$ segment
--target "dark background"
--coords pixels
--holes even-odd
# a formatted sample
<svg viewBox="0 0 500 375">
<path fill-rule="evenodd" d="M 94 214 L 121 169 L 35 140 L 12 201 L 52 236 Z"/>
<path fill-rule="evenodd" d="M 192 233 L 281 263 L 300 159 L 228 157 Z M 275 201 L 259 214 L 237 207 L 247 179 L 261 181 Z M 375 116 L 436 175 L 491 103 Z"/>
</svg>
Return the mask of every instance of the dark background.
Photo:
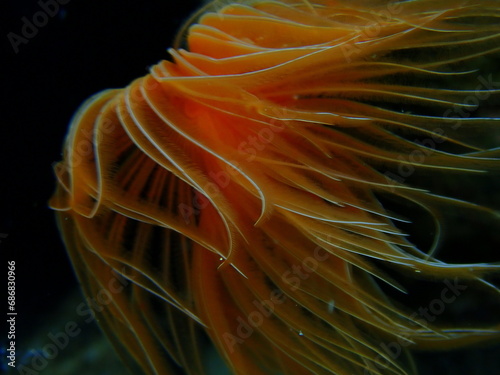
<svg viewBox="0 0 500 375">
<path fill-rule="evenodd" d="M 76 307 L 86 299 L 78 293 L 78 285 L 60 238 L 52 211 L 46 206 L 55 186 L 52 164 L 61 159 L 62 144 L 71 117 L 80 104 L 91 95 L 104 89 L 124 87 L 134 79 L 147 73 L 148 67 L 169 56 L 165 50 L 171 45 L 176 32 L 192 11 L 198 7 L 201 0 L 164 0 L 134 1 L 120 0 L 95 1 L 71 0 L 59 8 L 27 43 L 19 45 L 19 52 L 15 52 L 7 36 L 11 32 L 21 36 L 25 17 L 30 21 L 42 8 L 36 0 L 5 0 L 1 6 L 1 68 L 0 167 L 0 256 L 2 301 L 5 301 L 4 276 L 7 272 L 6 260 L 16 260 L 17 294 L 16 354 L 18 363 L 32 363 L 31 349 L 40 350 L 50 341 L 47 334 L 62 331 L 67 322 L 77 320 Z M 77 321 L 83 331 L 48 366 L 58 363 L 72 363 L 79 368 L 78 372 L 47 367 L 39 373 L 55 375 L 78 373 L 101 375 L 119 373 L 111 353 L 103 363 L 98 354 L 89 355 L 89 347 L 100 350 L 95 343 L 99 333 L 95 325 Z M 499 347 L 486 350 L 478 349 L 456 352 L 452 354 L 442 353 L 420 356 L 422 374 L 483 374 L 498 370 Z M 3 328 L 0 335 L 0 373 L 7 373 L 5 360 L 6 332 Z M 7 306 L 2 302 L 0 311 L 3 322 Z"/>
<path fill-rule="evenodd" d="M 91 95 L 104 89 L 124 87 L 134 79 L 147 73 L 148 67 L 168 57 L 166 50 L 171 44 L 176 32 L 202 0 L 158 0 L 136 1 L 112 0 L 100 1 L 70 0 L 65 6 L 55 2 L 59 8 L 26 44 L 20 44 L 16 54 L 7 35 L 12 32 L 22 37 L 24 17 L 31 21 L 42 8 L 36 0 L 7 0 L 0 5 L 1 49 L 1 79 L 0 186 L 0 200 L 1 310 L 2 322 L 7 310 L 5 292 L 7 269 L 6 260 L 15 260 L 17 283 L 16 351 L 18 364 L 22 361 L 30 363 L 30 349 L 40 350 L 49 341 L 47 334 L 62 331 L 66 322 L 76 320 L 75 308 L 85 299 L 77 293 L 78 286 L 55 224 L 54 213 L 46 206 L 55 186 L 52 164 L 60 159 L 63 140 L 73 113 L 83 101 Z M 93 324 L 77 322 L 84 333 L 73 339 L 54 361 L 71 361 L 71 357 L 80 356 L 87 342 L 86 335 L 92 336 L 97 331 Z M 84 363 L 90 374 L 116 373 L 89 357 Z M 6 371 L 5 351 L 7 338 L 2 324 L 0 339 L 0 373 Z M 56 375 L 77 372 L 52 369 L 48 364 L 41 373 Z"/>
</svg>

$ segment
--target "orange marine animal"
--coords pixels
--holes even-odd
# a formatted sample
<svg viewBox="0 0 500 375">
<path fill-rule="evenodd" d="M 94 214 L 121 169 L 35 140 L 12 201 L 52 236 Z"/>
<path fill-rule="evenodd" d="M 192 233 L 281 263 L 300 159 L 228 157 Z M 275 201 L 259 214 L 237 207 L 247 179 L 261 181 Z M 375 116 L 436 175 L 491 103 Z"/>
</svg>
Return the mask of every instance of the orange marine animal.
<svg viewBox="0 0 500 375">
<path fill-rule="evenodd" d="M 500 301 L 498 252 L 500 224 L 498 190 L 491 188 L 500 171 L 500 2 L 485 0 L 344 1 L 328 0 L 244 0 L 209 3 L 190 20 L 170 55 L 124 89 L 106 90 L 88 99 L 73 117 L 65 142 L 63 160 L 55 165 L 57 189 L 51 200 L 65 243 L 86 295 L 104 300 L 98 321 L 134 374 L 208 374 L 210 359 L 216 352 L 234 375 L 414 374 L 419 371 L 410 354 L 419 349 L 455 348 L 500 337 L 498 320 L 468 322 L 434 319 L 464 294 L 484 296 L 475 302 Z M 408 302 L 430 284 L 443 286 L 428 310 L 417 310 Z M 475 243 L 467 252 L 483 258 L 472 261 L 459 248 Z"/>
</svg>

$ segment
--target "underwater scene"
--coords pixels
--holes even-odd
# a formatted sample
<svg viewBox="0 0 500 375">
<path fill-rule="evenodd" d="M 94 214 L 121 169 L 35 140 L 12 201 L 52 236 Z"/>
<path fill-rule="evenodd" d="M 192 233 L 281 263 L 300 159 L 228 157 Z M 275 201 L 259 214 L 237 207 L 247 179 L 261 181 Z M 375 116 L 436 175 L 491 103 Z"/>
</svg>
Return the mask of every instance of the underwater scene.
<svg viewBox="0 0 500 375">
<path fill-rule="evenodd" d="M 0 373 L 31 375 L 46 374 L 313 375 L 375 375 L 500 374 L 500 2 L 496 0 L 401 0 L 269 0 L 165 1 L 86 3 L 57 0 L 7 2 L 5 94 L 12 98 L 1 146 L 5 156 L 0 247 L 5 277 L 5 329 L 0 342 Z"/>
</svg>

